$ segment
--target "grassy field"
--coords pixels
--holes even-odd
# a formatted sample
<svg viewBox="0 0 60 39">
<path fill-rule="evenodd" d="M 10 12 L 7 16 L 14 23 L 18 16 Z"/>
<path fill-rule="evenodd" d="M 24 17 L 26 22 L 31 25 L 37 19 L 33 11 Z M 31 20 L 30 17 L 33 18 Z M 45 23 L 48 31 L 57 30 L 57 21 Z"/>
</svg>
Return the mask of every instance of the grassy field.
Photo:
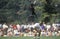
<svg viewBox="0 0 60 39">
<path fill-rule="evenodd" d="M 34 37 L 0 37 L 0 39 L 34 39 Z M 60 36 L 53 36 L 49 37 L 41 36 L 40 39 L 60 39 Z"/>
</svg>

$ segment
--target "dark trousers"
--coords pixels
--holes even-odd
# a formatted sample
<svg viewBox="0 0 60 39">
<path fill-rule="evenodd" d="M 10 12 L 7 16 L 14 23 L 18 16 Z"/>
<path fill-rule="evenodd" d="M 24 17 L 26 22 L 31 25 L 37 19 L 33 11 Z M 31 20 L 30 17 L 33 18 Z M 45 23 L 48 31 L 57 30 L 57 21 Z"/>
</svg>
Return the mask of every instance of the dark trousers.
<svg viewBox="0 0 60 39">
<path fill-rule="evenodd" d="M 5 28 L 3 31 L 4 35 L 7 35 L 7 32 L 8 28 Z"/>
</svg>

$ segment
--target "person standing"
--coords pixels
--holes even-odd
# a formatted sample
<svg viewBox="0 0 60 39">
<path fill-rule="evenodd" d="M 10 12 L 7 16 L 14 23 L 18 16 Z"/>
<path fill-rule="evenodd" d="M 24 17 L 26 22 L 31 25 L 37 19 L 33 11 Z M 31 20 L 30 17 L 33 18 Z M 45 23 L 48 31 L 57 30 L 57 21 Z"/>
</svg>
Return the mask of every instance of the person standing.
<svg viewBox="0 0 60 39">
<path fill-rule="evenodd" d="M 8 25 L 7 26 L 5 22 L 3 25 L 3 31 L 5 37 L 7 35 Z"/>
<path fill-rule="evenodd" d="M 35 29 L 37 32 L 35 35 L 34 39 L 36 39 L 36 35 L 37 37 L 37 39 L 40 39 L 41 31 L 40 23 L 35 23 Z"/>
</svg>

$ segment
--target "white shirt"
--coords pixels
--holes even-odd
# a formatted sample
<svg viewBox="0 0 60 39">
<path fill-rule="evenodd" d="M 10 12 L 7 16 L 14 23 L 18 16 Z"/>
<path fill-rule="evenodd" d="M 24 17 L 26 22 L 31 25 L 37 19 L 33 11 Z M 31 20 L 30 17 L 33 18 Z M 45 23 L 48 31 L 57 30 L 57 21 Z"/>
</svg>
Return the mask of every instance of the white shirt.
<svg viewBox="0 0 60 39">
<path fill-rule="evenodd" d="M 3 25 L 3 29 L 8 28 L 8 26 L 4 24 Z"/>
<path fill-rule="evenodd" d="M 49 25 L 47 25 L 46 28 L 48 29 L 52 26 Z"/>
<path fill-rule="evenodd" d="M 40 24 L 39 23 L 35 23 L 35 25 L 34 25 L 37 29 L 41 30 Z"/>
<path fill-rule="evenodd" d="M 20 25 L 18 24 L 16 25 L 18 29 L 20 29 Z"/>
<path fill-rule="evenodd" d="M 15 34 L 19 34 L 18 30 L 14 30 L 14 34 L 17 35 Z"/>
</svg>

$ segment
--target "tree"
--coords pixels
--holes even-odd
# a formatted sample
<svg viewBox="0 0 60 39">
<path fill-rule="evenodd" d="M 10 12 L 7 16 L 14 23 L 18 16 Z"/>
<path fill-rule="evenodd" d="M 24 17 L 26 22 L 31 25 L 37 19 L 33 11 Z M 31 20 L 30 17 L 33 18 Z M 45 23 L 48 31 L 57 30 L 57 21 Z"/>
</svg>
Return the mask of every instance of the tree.
<svg viewBox="0 0 60 39">
<path fill-rule="evenodd" d="M 48 17 L 50 20 L 51 18 L 47 16 L 52 16 L 52 14 L 53 14 L 57 15 L 55 14 L 56 12 L 54 11 L 57 11 L 58 13 L 59 9 L 58 7 L 60 6 L 56 7 L 55 6 L 55 5 L 60 3 L 60 1 L 58 0 L 0 0 L 0 21 L 5 21 L 2 23 L 6 22 L 8 23 L 11 22 L 15 23 L 13 22 L 17 23 L 16 22 L 20 23 L 18 22 L 22 23 L 26 23 L 27 21 L 27 17 L 28 19 L 29 15 L 33 15 L 36 16 L 37 14 L 38 20 L 36 17 L 35 20 L 34 18 L 35 22 L 39 21 L 37 22 L 42 21 L 47 18 L 45 17 Z M 31 4 L 32 1 L 33 4 Z M 33 18 L 33 17 L 32 16 L 32 18 Z"/>
<path fill-rule="evenodd" d="M 47 11 L 48 13 L 49 14 L 56 14 L 56 10 L 54 5 L 52 1 L 53 0 L 46 0 L 46 3 L 44 8 L 46 13 Z"/>
</svg>

